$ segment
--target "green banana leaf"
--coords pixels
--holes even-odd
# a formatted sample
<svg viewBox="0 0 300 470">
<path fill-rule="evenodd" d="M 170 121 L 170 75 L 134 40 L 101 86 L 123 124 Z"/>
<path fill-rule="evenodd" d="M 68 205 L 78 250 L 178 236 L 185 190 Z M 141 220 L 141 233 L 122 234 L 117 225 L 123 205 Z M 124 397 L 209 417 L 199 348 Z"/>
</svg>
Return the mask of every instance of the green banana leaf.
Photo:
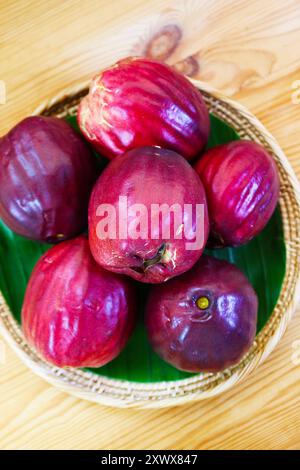
<svg viewBox="0 0 300 470">
<path fill-rule="evenodd" d="M 235 264 L 246 274 L 257 293 L 259 300 L 257 331 L 261 330 L 269 318 L 278 299 L 285 272 L 286 256 L 281 215 L 278 207 L 273 216 L 262 233 L 248 244 L 238 248 L 230 248 L 206 251 L 217 258 L 225 259 Z M 160 359 L 152 350 L 148 342 L 143 324 L 143 315 L 145 299 L 148 287 L 140 283 L 138 287 L 139 297 L 139 317 L 138 324 L 129 342 L 119 357 L 104 367 L 96 369 L 88 369 L 95 373 L 118 379 L 124 379 L 132 381 L 145 382 L 165 381 L 182 379 L 194 375 L 177 370 Z M 22 304 L 27 283 L 31 272 L 35 264 L 40 257 L 50 246 L 45 244 L 27 240 L 15 234 L 0 221 L 0 288 L 16 320 L 20 322 Z M 215 116 L 211 115 L 211 132 L 208 147 L 239 139 L 235 131 Z M 76 118 L 71 117 L 67 119 L 76 129 Z"/>
</svg>

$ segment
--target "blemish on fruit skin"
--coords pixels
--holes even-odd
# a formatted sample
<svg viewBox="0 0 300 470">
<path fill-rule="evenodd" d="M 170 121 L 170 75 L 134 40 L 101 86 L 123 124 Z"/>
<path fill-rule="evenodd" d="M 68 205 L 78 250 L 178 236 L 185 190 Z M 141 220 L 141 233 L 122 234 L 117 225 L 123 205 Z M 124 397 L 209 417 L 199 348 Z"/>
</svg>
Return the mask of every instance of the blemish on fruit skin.
<svg viewBox="0 0 300 470">
<path fill-rule="evenodd" d="M 163 322 L 167 328 L 171 326 L 171 315 L 169 310 L 167 306 L 165 305 L 163 305 L 161 309 L 162 318 Z"/>
<path fill-rule="evenodd" d="M 87 136 L 90 141 L 97 139 L 95 133 L 91 133 L 89 122 L 91 117 L 92 110 L 90 106 L 91 102 L 91 96 L 94 100 L 95 95 L 99 102 L 98 119 L 98 123 L 103 127 L 112 128 L 111 123 L 106 119 L 107 109 L 107 98 L 112 90 L 104 85 L 103 80 L 102 82 L 103 73 L 98 77 L 96 77 L 92 82 L 90 86 L 89 94 L 83 99 L 81 103 L 80 120 L 80 126 L 83 131 Z"/>
<path fill-rule="evenodd" d="M 163 61 L 170 57 L 177 47 L 182 37 L 182 30 L 178 25 L 174 24 L 170 24 L 165 26 L 156 33 L 149 41 L 145 47 L 143 55 L 150 58 Z"/>
<path fill-rule="evenodd" d="M 88 137 L 91 140 L 95 139 L 94 135 L 91 134 L 87 128 L 87 125 L 86 125 L 88 117 L 89 117 L 89 109 L 87 105 L 86 105 L 87 101 L 87 97 L 82 100 L 82 102 L 87 106 L 85 106 L 81 105 L 81 114 L 80 118 L 81 118 L 80 126 L 81 128 Z"/>
<path fill-rule="evenodd" d="M 112 128 L 112 124 L 107 120 L 105 116 L 106 114 L 106 109 L 108 105 L 107 100 L 107 98 L 112 91 L 112 90 L 104 85 L 103 81 L 101 81 L 102 77 L 102 75 L 101 74 L 100 78 L 97 78 L 92 85 L 90 90 L 91 96 L 95 95 L 98 97 L 99 103 L 99 112 L 98 119 L 99 125 L 109 127 L 107 128 Z M 88 111 L 91 112 L 91 110 Z"/>
</svg>

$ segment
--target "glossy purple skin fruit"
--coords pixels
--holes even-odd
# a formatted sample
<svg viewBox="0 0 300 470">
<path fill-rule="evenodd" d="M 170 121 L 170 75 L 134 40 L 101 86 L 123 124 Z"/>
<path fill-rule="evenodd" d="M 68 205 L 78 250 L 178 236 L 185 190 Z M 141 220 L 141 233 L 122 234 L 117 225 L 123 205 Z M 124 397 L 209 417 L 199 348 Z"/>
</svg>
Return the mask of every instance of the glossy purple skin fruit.
<svg viewBox="0 0 300 470">
<path fill-rule="evenodd" d="M 121 156 L 116 157 L 106 168 L 99 178 L 92 193 L 89 206 L 89 240 L 92 253 L 97 262 L 106 269 L 128 275 L 139 281 L 149 283 L 156 283 L 163 282 L 190 269 L 201 256 L 208 236 L 209 226 L 205 194 L 200 179 L 194 170 L 184 158 L 172 151 L 153 147 L 147 147 L 129 151 Z M 143 238 L 134 238 L 130 236 L 120 238 L 117 225 L 116 237 L 98 238 L 97 227 L 103 218 L 97 216 L 97 208 L 103 204 L 110 204 L 116 209 L 116 221 L 125 212 L 119 209 L 119 196 L 127 197 L 127 207 L 131 208 L 135 204 L 143 204 L 147 211 L 148 226 L 143 234 Z M 178 204 L 186 215 L 185 220 L 185 230 L 177 240 L 174 235 L 177 231 L 175 220 L 166 216 L 160 217 L 158 224 L 154 216 L 151 220 L 152 204 L 166 204 L 170 207 L 174 204 Z M 197 248 L 192 250 L 188 249 L 186 243 L 193 240 L 193 235 L 197 232 L 199 234 Z M 201 204 L 203 208 L 204 218 L 200 218 L 197 225 L 195 216 L 196 204 Z M 128 229 L 135 220 L 135 215 L 128 212 L 127 224 Z M 164 253 L 160 260 L 153 261 L 161 251 L 164 246 Z M 184 204 L 191 204 L 192 210 L 189 214 L 185 209 Z M 178 225 L 182 222 L 182 217 Z"/>
<path fill-rule="evenodd" d="M 202 180 L 206 193 L 211 224 L 210 245 L 216 247 L 221 246 L 236 246 L 244 244 L 260 233 L 271 217 L 276 207 L 279 196 L 279 179 L 277 167 L 273 159 L 264 148 L 255 142 L 247 141 L 236 141 L 223 145 L 217 146 L 207 151 L 196 163 L 194 167 Z"/>
<path fill-rule="evenodd" d="M 98 175 L 95 158 L 87 145 L 77 133 L 64 121 L 57 118 L 36 116 L 26 118 L 17 125 L 5 136 L 0 139 L 0 216 L 9 228 L 18 234 L 32 239 L 54 243 L 78 234 L 86 227 L 88 201 L 92 187 Z"/>
<path fill-rule="evenodd" d="M 163 359 L 179 369 L 191 372 L 218 372 L 238 362 L 248 350 L 255 339 L 258 303 L 256 293 L 243 273 L 235 266 L 225 261 L 221 261 L 208 256 L 203 256 L 189 272 L 160 286 L 153 286 L 146 304 L 146 326 L 150 343 L 154 349 Z M 197 299 L 202 296 L 209 298 L 209 308 L 200 311 L 196 303 Z"/>
<path fill-rule="evenodd" d="M 146 146 L 159 146 L 176 151 L 184 157 L 189 160 L 196 156 L 204 147 L 208 139 L 210 124 L 208 111 L 200 92 L 182 75 L 169 66 L 160 62 L 143 58 L 127 58 L 106 69 L 93 79 L 89 93 L 81 102 L 78 112 L 78 123 L 84 135 L 100 153 L 111 159 L 115 156 L 134 148 Z"/>
<path fill-rule="evenodd" d="M 135 294 L 133 286 L 128 279 L 106 271 L 97 265 L 90 253 L 88 241 L 83 235 L 74 239 L 62 243 L 52 248 L 39 260 L 32 273 L 26 292 L 22 312 L 22 324 L 24 333 L 27 339 L 47 361 L 60 367 L 68 366 L 79 367 L 100 367 L 115 358 L 120 352 L 126 343 L 133 329 L 135 317 Z"/>
</svg>

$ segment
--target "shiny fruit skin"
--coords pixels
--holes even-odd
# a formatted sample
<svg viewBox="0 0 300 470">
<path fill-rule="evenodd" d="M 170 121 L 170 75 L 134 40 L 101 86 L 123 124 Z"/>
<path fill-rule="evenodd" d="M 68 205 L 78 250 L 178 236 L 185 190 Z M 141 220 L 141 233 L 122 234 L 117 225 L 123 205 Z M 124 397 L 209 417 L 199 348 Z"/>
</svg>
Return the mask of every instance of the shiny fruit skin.
<svg viewBox="0 0 300 470">
<path fill-rule="evenodd" d="M 233 246 L 238 246 L 246 243 L 261 232 L 271 217 L 277 204 L 279 195 L 279 177 L 275 162 L 265 149 L 257 143 L 249 141 L 235 141 L 230 143 L 217 146 L 207 151 L 196 163 L 194 167 L 200 177 L 205 189 L 208 203 L 211 228 L 209 243 L 212 247 Z"/>
<path fill-rule="evenodd" d="M 208 236 L 209 224 L 205 194 L 199 177 L 190 165 L 184 158 L 172 151 L 153 147 L 147 147 L 129 151 L 111 161 L 99 178 L 92 193 L 89 206 L 89 240 L 92 253 L 97 262 L 106 269 L 130 276 L 139 281 L 149 283 L 156 283 L 163 282 L 190 269 L 201 256 Z M 97 234 L 97 225 L 100 220 L 97 216 L 97 209 L 102 204 L 110 204 L 116 209 L 117 221 L 120 214 L 118 202 L 120 196 L 127 197 L 127 207 L 131 208 L 135 204 L 142 204 L 146 207 L 149 220 L 146 237 L 134 239 L 130 237 L 122 239 L 117 235 L 116 239 L 108 238 L 99 238 Z M 183 209 L 185 204 L 192 204 L 194 216 L 196 204 L 202 205 L 204 214 L 204 220 L 199 228 L 203 235 L 196 250 L 186 249 L 187 238 L 191 239 L 196 230 L 195 220 L 188 215 L 185 221 L 185 227 L 191 227 L 191 232 L 182 234 L 181 239 L 176 239 L 174 235 L 177 231 L 167 217 L 162 217 L 159 222 L 159 226 L 151 221 L 151 208 L 153 204 L 166 204 L 170 207 L 174 204 L 179 204 Z M 149 266 L 149 261 L 154 259 L 162 246 L 166 246 L 163 259 Z M 163 238 L 164 227 L 170 228 L 170 238 Z M 135 218 L 128 215 L 128 227 Z M 156 238 L 152 236 L 154 228 Z"/>
<path fill-rule="evenodd" d="M 160 62 L 143 58 L 127 58 L 106 69 L 94 78 L 88 95 L 82 99 L 78 112 L 78 124 L 83 134 L 100 153 L 111 159 L 131 149 L 146 146 L 159 146 L 176 151 L 184 157 L 189 160 L 196 156 L 204 147 L 208 139 L 210 124 L 208 111 L 200 92 L 185 77 L 169 66 Z"/>
<path fill-rule="evenodd" d="M 189 272 L 160 286 L 153 286 L 147 301 L 146 314 L 146 324 L 149 340 L 154 349 L 163 359 L 179 369 L 191 372 L 218 372 L 238 362 L 248 350 L 255 339 L 258 303 L 256 294 L 248 280 L 238 268 L 230 263 L 207 256 L 203 256 Z M 209 300 L 209 307 L 202 310 L 197 307 L 197 299 L 204 299 Z"/>
<path fill-rule="evenodd" d="M 99 173 L 96 167 L 96 160 L 88 146 L 70 125 L 63 120 L 53 117 L 34 116 L 26 118 L 18 124 L 5 136 L 0 139 L 0 216 L 9 228 L 19 235 L 32 239 L 54 243 L 78 234 L 87 226 L 87 210 L 90 193 L 93 185 Z"/>
<path fill-rule="evenodd" d="M 26 338 L 46 360 L 60 367 L 68 366 L 79 367 L 100 367 L 115 358 L 120 352 L 126 343 L 133 329 L 135 317 L 135 292 L 129 279 L 107 272 L 97 265 L 90 253 L 88 241 L 83 235 L 74 239 L 63 242 L 51 248 L 38 262 L 34 269 L 28 284 L 22 310 L 22 326 Z"/>
</svg>

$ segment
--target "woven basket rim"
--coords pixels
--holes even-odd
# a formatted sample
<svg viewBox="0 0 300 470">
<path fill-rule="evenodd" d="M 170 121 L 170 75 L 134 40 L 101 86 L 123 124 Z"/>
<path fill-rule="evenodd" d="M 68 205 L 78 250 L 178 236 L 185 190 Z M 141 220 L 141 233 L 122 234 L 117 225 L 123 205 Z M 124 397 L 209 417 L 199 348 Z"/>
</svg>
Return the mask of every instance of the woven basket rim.
<svg viewBox="0 0 300 470">
<path fill-rule="evenodd" d="M 223 392 L 239 381 L 266 359 L 281 338 L 300 298 L 300 271 L 299 267 L 300 251 L 300 185 L 290 164 L 277 142 L 258 119 L 242 105 L 226 97 L 205 83 L 195 80 L 190 80 L 202 92 L 210 111 L 235 128 L 242 122 L 248 127 L 245 136 L 241 136 L 241 129 L 237 130 L 242 138 L 249 138 L 262 144 L 273 154 L 279 170 L 281 182 L 280 204 L 287 256 L 286 263 L 286 271 L 278 301 L 267 323 L 258 334 L 250 350 L 238 364 L 220 373 L 202 373 L 184 379 L 156 382 L 132 382 L 122 379 L 114 379 L 78 369 L 70 368 L 60 369 L 44 361 L 25 340 L 20 326 L 15 320 L 0 291 L 0 332 L 26 365 L 49 382 L 72 394 L 88 400 L 112 406 L 125 407 L 157 407 L 177 405 L 190 400 L 207 398 Z M 62 116 L 67 108 L 72 115 L 76 110 L 76 104 L 73 103 L 86 93 L 90 82 L 85 82 L 65 90 L 39 106 L 33 114 L 55 115 Z M 287 294 L 284 289 L 290 290 Z"/>
</svg>

